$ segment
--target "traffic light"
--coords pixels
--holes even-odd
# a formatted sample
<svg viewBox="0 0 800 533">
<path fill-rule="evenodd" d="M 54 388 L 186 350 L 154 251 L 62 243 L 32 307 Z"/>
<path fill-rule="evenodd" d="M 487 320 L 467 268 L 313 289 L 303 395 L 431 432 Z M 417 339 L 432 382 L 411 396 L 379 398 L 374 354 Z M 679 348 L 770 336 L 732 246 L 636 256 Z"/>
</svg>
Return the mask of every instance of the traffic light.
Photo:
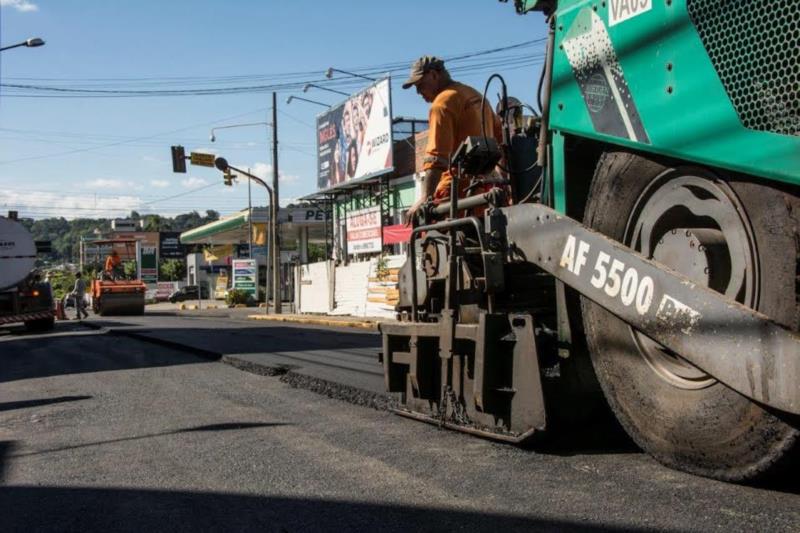
<svg viewBox="0 0 800 533">
<path fill-rule="evenodd" d="M 224 174 L 223 173 L 224 183 L 227 186 L 232 186 L 233 184 L 234 177 L 230 172 L 229 170 L 226 170 Z"/>
<path fill-rule="evenodd" d="M 186 173 L 185 151 L 183 146 L 178 145 L 176 146 L 171 146 L 172 164 L 173 168 L 173 172 L 178 173 Z"/>
</svg>

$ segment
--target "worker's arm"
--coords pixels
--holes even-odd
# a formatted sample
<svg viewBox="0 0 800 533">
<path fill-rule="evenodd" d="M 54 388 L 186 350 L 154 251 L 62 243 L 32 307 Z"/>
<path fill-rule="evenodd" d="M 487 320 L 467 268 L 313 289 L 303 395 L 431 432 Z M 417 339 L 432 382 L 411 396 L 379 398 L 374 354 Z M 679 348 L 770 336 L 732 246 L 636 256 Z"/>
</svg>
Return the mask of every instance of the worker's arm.
<svg viewBox="0 0 800 533">
<path fill-rule="evenodd" d="M 429 123 L 428 138 L 423 166 L 424 174 L 422 180 L 422 194 L 407 212 L 409 222 L 420 208 L 429 198 L 433 197 L 443 172 L 447 170 L 449 166 L 450 151 L 453 144 L 453 137 L 455 133 L 455 116 L 446 103 L 433 102 L 429 114 Z"/>
</svg>

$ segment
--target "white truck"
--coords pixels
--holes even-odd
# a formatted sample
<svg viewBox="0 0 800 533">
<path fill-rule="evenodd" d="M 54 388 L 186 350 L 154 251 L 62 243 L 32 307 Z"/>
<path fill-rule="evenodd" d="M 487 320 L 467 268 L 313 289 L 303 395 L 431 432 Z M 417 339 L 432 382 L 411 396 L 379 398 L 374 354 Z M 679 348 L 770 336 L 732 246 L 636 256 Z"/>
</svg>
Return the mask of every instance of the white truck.
<svg viewBox="0 0 800 533">
<path fill-rule="evenodd" d="M 0 325 L 15 323 L 24 323 L 27 329 L 33 331 L 45 331 L 53 328 L 55 318 L 51 285 L 41 279 L 41 273 L 35 268 L 36 254 L 50 247 L 48 242 L 36 242 L 24 226 L 17 221 L 15 212 L 10 212 L 8 217 L 0 216 Z"/>
</svg>

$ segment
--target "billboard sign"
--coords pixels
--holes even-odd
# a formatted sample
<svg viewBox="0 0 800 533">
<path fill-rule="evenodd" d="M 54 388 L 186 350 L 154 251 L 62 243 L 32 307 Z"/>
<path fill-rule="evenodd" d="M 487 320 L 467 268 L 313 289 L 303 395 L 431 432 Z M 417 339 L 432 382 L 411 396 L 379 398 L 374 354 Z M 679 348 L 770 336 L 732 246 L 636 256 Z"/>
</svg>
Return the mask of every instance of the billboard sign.
<svg viewBox="0 0 800 533">
<path fill-rule="evenodd" d="M 390 79 L 386 78 L 377 82 L 352 96 L 341 104 L 317 117 L 318 179 L 318 190 L 330 189 L 348 183 L 389 172 L 393 169 L 392 146 L 392 128 Z"/>
<path fill-rule="evenodd" d="M 252 298 L 257 300 L 257 284 L 258 268 L 255 259 L 232 259 L 233 281 L 232 288 L 242 290 L 248 293 Z"/>
<path fill-rule="evenodd" d="M 381 239 L 381 229 L 380 206 L 369 208 L 352 212 L 346 219 L 347 250 L 349 254 L 380 252 L 382 244 Z"/>
<path fill-rule="evenodd" d="M 161 259 L 185 259 L 185 252 L 184 247 L 180 242 L 180 236 L 181 232 L 165 231 L 160 233 L 159 244 L 160 242 L 159 253 Z"/>
</svg>

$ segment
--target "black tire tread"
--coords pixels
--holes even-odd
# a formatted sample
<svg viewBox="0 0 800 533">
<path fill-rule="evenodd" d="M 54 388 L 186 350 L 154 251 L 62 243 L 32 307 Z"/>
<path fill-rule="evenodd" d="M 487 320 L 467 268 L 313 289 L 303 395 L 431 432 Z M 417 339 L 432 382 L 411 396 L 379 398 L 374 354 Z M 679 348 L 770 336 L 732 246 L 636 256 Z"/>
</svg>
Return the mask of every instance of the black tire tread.
<svg viewBox="0 0 800 533">
<path fill-rule="evenodd" d="M 651 440 L 658 432 L 646 435 L 626 416 L 626 409 L 639 408 L 641 414 L 647 411 L 646 403 L 653 390 L 644 390 L 646 383 L 624 383 L 631 376 L 620 368 L 619 358 L 608 357 L 616 345 L 607 339 L 624 342 L 624 336 L 614 337 L 613 328 L 606 327 L 618 320 L 589 300 L 582 298 L 584 325 L 593 363 L 607 400 L 623 427 L 638 445 L 668 466 L 701 475 L 729 481 L 753 481 L 770 476 L 797 462 L 800 449 L 800 425 L 797 418 L 773 412 L 755 404 L 720 384 L 710 387 L 716 391 L 707 398 L 725 399 L 752 418 L 755 433 L 770 444 L 760 451 L 761 459 L 734 465 L 712 457 L 707 461 L 688 455 L 663 453 L 664 442 L 655 445 Z M 794 280 L 795 298 L 766 298 L 759 305 L 759 310 L 794 330 L 800 329 L 800 218 L 800 199 L 793 193 L 745 178 L 735 178 L 728 183 L 740 198 L 764 198 L 758 201 L 771 203 L 770 209 L 754 209 L 759 213 L 751 213 L 753 226 L 761 225 L 762 238 L 767 232 L 770 242 L 781 242 L 788 254 L 793 245 L 795 264 L 767 255 L 761 269 L 789 283 Z M 622 197 L 634 179 L 645 183 L 671 169 L 670 165 L 657 162 L 626 151 L 606 152 L 601 156 L 590 189 L 583 222 L 617 240 L 623 238 L 619 228 L 626 225 L 619 217 L 627 218 L 626 206 L 613 204 L 615 199 Z M 634 407 L 620 404 L 620 397 L 637 398 L 643 403 Z M 756 440 L 752 435 L 736 435 L 737 438 Z M 744 427 L 751 419 L 746 417 L 740 424 Z M 601 323 L 593 322 L 599 316 Z M 694 429 L 684 430 L 691 434 Z"/>
</svg>

